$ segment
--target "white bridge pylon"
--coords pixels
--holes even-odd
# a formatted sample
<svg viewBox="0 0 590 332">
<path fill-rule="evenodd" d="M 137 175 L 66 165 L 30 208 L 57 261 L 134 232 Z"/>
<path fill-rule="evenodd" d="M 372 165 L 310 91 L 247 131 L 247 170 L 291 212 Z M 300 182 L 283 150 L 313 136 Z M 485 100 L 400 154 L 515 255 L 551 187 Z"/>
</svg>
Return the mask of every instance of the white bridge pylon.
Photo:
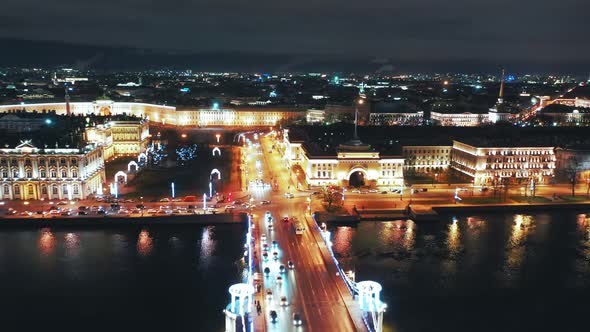
<svg viewBox="0 0 590 332">
<path fill-rule="evenodd" d="M 221 180 L 221 174 L 219 170 L 217 169 L 213 169 L 210 174 L 212 176 L 214 175 L 212 174 L 217 174 L 219 180 Z"/>
<path fill-rule="evenodd" d="M 215 156 L 216 154 L 217 151 L 217 155 L 220 156 L 221 156 L 221 150 L 218 148 L 220 147 L 216 147 L 212 149 L 212 155 Z"/>
<path fill-rule="evenodd" d="M 380 294 L 382 290 L 382 286 L 378 283 L 373 281 L 362 281 L 355 284 L 355 289 L 358 293 L 358 299 L 360 308 L 362 312 L 366 317 L 371 329 L 376 332 L 382 332 L 383 318 L 383 314 L 387 306 L 380 299 Z"/>
</svg>

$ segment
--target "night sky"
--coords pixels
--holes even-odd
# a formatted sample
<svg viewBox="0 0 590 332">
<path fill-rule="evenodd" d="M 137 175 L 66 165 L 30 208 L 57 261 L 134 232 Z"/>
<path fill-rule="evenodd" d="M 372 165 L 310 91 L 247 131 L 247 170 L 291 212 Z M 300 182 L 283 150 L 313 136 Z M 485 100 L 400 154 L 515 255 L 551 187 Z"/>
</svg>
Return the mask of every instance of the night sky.
<svg viewBox="0 0 590 332">
<path fill-rule="evenodd" d="M 203 52 L 234 51 L 265 53 L 289 53 L 326 55 L 369 56 L 378 61 L 382 58 L 434 60 L 472 59 L 502 61 L 584 61 L 590 51 L 588 14 L 590 10 L 590 1 L 584 0 L 446 0 L 298 0 L 294 1 L 264 0 L 98 0 L 3 0 L 0 9 L 0 37 L 23 39 L 62 41 L 95 45 L 122 46 Z"/>
</svg>

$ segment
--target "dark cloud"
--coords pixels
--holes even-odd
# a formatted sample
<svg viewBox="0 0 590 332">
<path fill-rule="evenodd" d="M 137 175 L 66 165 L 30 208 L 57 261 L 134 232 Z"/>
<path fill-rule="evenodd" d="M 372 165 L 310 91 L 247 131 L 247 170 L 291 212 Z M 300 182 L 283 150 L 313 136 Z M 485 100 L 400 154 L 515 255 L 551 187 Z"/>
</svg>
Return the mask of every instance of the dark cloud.
<svg viewBox="0 0 590 332">
<path fill-rule="evenodd" d="M 0 6 L 0 36 L 41 40 L 59 40 L 77 43 L 198 51 L 231 51 L 305 54 L 310 55 L 335 54 L 345 56 L 362 56 L 401 59 L 459 59 L 463 58 L 504 61 L 509 59 L 540 61 L 571 61 L 584 60 L 590 52 L 588 40 L 590 0 L 563 0 L 559 1 L 537 0 L 369 0 L 363 1 L 341 0 L 256 1 L 236 0 L 109 0 L 95 1 L 73 0 L 4 0 Z"/>
</svg>

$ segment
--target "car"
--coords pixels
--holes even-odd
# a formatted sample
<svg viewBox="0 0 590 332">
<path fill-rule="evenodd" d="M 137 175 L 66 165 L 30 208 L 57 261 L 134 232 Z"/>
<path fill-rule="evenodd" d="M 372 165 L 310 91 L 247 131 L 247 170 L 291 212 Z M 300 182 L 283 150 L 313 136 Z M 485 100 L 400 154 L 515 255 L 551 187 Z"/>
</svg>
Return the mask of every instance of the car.
<svg viewBox="0 0 590 332">
<path fill-rule="evenodd" d="M 490 188 L 484 187 L 483 187 L 478 190 L 481 192 L 487 192 L 489 189 Z"/>
<path fill-rule="evenodd" d="M 194 205 L 188 205 L 188 207 L 186 208 L 190 209 L 194 209 L 198 208 Z M 215 207 L 218 208 L 222 206 L 220 206 Z"/>
<path fill-rule="evenodd" d="M 88 208 L 85 206 L 80 206 L 79 205 L 78 210 L 83 211 L 87 210 Z"/>
<path fill-rule="evenodd" d="M 96 214 L 101 215 L 106 215 L 106 214 L 105 210 L 100 210 L 96 212 L 98 213 Z"/>
<path fill-rule="evenodd" d="M 49 214 L 54 215 L 60 214 L 60 211 L 58 210 L 51 210 L 50 209 Z"/>
<path fill-rule="evenodd" d="M 229 205 L 225 206 L 225 208 L 226 212 L 227 210 L 231 210 L 235 209 L 235 206 L 231 205 Z"/>
<path fill-rule="evenodd" d="M 278 246 L 278 242 L 275 240 L 273 240 L 272 243 L 273 248 L 277 248 Z"/>
<path fill-rule="evenodd" d="M 267 252 L 263 252 L 262 256 L 264 261 L 268 260 L 268 254 Z"/>
<path fill-rule="evenodd" d="M 275 310 L 271 310 L 269 314 L 270 316 L 271 322 L 275 323 L 276 321 L 277 323 L 278 317 L 277 312 Z"/>
<path fill-rule="evenodd" d="M 56 204 L 58 205 L 67 205 L 67 202 L 65 201 L 61 201 Z"/>
<path fill-rule="evenodd" d="M 282 221 L 285 222 L 289 222 L 289 217 L 286 216 L 282 218 Z"/>
<path fill-rule="evenodd" d="M 61 209 L 56 206 L 51 206 L 49 209 L 49 211 L 55 210 L 59 211 Z"/>
<path fill-rule="evenodd" d="M 61 213 L 61 216 L 71 216 L 71 212 L 69 211 L 65 211 Z"/>
<path fill-rule="evenodd" d="M 142 204 L 137 204 L 136 207 L 138 209 L 145 209 L 145 206 Z"/>
<path fill-rule="evenodd" d="M 153 214 L 157 213 L 157 210 L 153 209 L 148 209 L 147 212 L 147 214 Z"/>
<path fill-rule="evenodd" d="M 286 296 L 282 296 L 280 300 L 280 305 L 283 306 L 287 306 L 288 304 L 287 298 Z"/>
<path fill-rule="evenodd" d="M 283 280 L 281 275 L 278 275 L 276 278 L 276 282 L 278 283 L 282 283 L 282 279 Z"/>
<path fill-rule="evenodd" d="M 360 194 L 367 194 L 370 192 L 366 191 L 361 191 Z"/>
<path fill-rule="evenodd" d="M 369 189 L 368 192 L 371 193 L 378 193 L 378 190 L 376 189 Z"/>
<path fill-rule="evenodd" d="M 465 188 L 457 188 L 460 190 L 458 191 L 465 192 L 469 191 L 469 189 Z"/>
<path fill-rule="evenodd" d="M 270 269 L 269 267 L 265 267 L 263 271 L 266 276 L 268 276 L 270 273 Z"/>
<path fill-rule="evenodd" d="M 266 291 L 266 295 L 267 299 L 272 299 L 273 294 L 271 289 L 269 288 L 267 288 Z"/>
<path fill-rule="evenodd" d="M 80 216 L 85 216 L 89 214 L 85 211 L 79 211 L 78 214 Z"/>
<path fill-rule="evenodd" d="M 267 238 L 266 234 L 262 233 L 264 234 L 261 234 L 261 241 L 266 242 Z"/>
<path fill-rule="evenodd" d="M 278 258 L 278 253 L 279 252 L 275 251 L 273 253 L 273 257 L 276 261 Z"/>
<path fill-rule="evenodd" d="M 163 198 L 158 201 L 162 202 L 170 202 L 170 199 L 168 198 Z"/>
<path fill-rule="evenodd" d="M 131 212 L 133 214 L 141 214 L 141 210 L 137 209 L 132 209 Z"/>
<path fill-rule="evenodd" d="M 394 193 L 398 194 L 401 193 L 401 190 L 397 189 L 392 189 L 391 192 Z"/>
<path fill-rule="evenodd" d="M 269 249 L 269 247 L 267 243 L 264 243 L 263 246 L 263 251 L 268 251 Z"/>
<path fill-rule="evenodd" d="M 289 192 L 287 192 L 286 194 L 285 192 L 285 197 L 288 198 L 294 198 L 294 194 L 293 194 Z"/>
<path fill-rule="evenodd" d="M 294 269 L 294 264 L 290 259 L 287 264 L 288 268 L 290 269 Z"/>
<path fill-rule="evenodd" d="M 99 210 L 99 206 L 93 205 L 95 206 L 91 206 L 90 208 L 90 211 L 97 211 Z"/>
<path fill-rule="evenodd" d="M 273 229 L 273 224 L 271 223 L 269 223 L 268 226 L 269 229 Z"/>
<path fill-rule="evenodd" d="M 388 192 L 386 191 L 381 191 L 381 194 L 388 194 Z"/>
<path fill-rule="evenodd" d="M 172 199 L 172 202 L 180 202 L 184 201 L 180 198 L 176 198 Z"/>
<path fill-rule="evenodd" d="M 429 190 L 426 188 L 422 188 L 418 190 L 421 192 L 426 192 Z"/>
<path fill-rule="evenodd" d="M 281 264 L 279 267 L 279 272 L 284 273 L 286 272 L 286 270 L 285 266 Z"/>
<path fill-rule="evenodd" d="M 295 326 L 299 326 L 302 325 L 302 321 L 301 316 L 299 313 L 293 313 L 292 317 L 293 323 Z"/>
<path fill-rule="evenodd" d="M 261 205 L 270 205 L 271 203 L 271 201 L 267 200 L 263 200 L 262 202 L 261 200 Z"/>
</svg>

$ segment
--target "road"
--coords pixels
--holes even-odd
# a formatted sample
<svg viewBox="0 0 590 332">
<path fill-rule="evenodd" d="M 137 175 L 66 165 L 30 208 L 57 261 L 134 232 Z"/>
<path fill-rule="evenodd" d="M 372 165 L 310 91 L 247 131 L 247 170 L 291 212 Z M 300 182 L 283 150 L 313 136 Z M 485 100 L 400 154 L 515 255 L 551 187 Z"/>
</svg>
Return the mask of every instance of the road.
<svg viewBox="0 0 590 332">
<path fill-rule="evenodd" d="M 294 217 L 305 223 L 308 193 L 294 193 L 295 197 L 290 199 L 284 196 L 284 190 L 290 186 L 288 172 L 276 151 L 269 153 L 271 146 L 270 139 L 263 139 L 260 148 L 245 148 L 246 164 L 248 181 L 259 177 L 267 181 L 271 179 L 278 182 L 278 187 L 284 189 L 273 192 L 270 188 L 264 189 L 249 188 L 255 201 L 270 200 L 272 204 L 256 207 L 253 212 L 255 224 L 256 254 L 258 258 L 262 257 L 260 236 L 263 232 L 267 237 L 267 243 L 272 247 L 272 241 L 277 241 L 279 257 L 276 262 L 272 257 L 273 248 L 269 252 L 269 260 L 259 263 L 259 272 L 268 267 L 272 270 L 268 277 L 263 276 L 263 293 L 270 288 L 273 293 L 272 299 L 262 299 L 264 316 L 255 319 L 265 318 L 266 331 L 355 331 L 354 324 L 348 312 L 343 299 L 332 280 L 341 277 L 329 275 L 315 239 L 309 231 L 310 224 L 302 235 L 296 235 L 292 227 L 292 222 L 282 222 L 283 216 Z M 282 274 L 277 270 L 280 264 L 287 266 L 287 260 L 294 261 L 295 268 L 282 275 L 283 280 L 280 284 L 276 280 L 276 276 Z M 300 313 L 304 324 L 300 327 L 294 327 L 291 316 L 295 312 Z M 270 211 L 274 220 L 271 230 L 264 220 L 265 211 Z M 270 310 L 276 310 L 279 320 L 274 324 L 269 317 Z M 279 300 L 282 295 L 287 297 L 289 305 L 285 307 L 280 305 Z M 258 168 L 256 160 L 260 160 Z"/>
</svg>

